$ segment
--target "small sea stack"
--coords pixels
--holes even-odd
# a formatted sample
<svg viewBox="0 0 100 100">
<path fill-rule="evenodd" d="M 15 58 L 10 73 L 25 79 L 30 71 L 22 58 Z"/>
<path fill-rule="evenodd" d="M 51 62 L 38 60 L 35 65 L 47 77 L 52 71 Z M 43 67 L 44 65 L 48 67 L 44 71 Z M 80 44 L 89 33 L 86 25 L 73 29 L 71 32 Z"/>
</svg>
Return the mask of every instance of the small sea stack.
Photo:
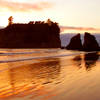
<svg viewBox="0 0 100 100">
<path fill-rule="evenodd" d="M 75 36 L 71 38 L 70 42 L 66 48 L 66 49 L 71 50 L 83 50 L 83 48 L 82 43 L 80 38 L 80 34 L 79 34 L 75 35 Z"/>
<path fill-rule="evenodd" d="M 95 36 L 94 36 L 87 32 L 86 31 L 84 37 L 83 50 L 86 51 L 99 51 L 100 49 L 99 44 L 98 44 L 96 39 Z"/>
</svg>

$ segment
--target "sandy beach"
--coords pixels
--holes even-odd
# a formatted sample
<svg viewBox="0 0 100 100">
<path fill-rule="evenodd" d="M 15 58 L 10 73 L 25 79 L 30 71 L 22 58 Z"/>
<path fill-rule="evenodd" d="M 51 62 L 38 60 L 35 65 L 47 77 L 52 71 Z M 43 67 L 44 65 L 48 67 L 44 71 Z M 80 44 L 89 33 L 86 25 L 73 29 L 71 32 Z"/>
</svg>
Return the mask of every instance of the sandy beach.
<svg viewBox="0 0 100 100">
<path fill-rule="evenodd" d="M 16 50 L 18 49 L 12 50 L 0 50 L 1 54 L 0 59 L 1 63 L 0 64 L 0 100 L 81 100 L 97 100 L 99 99 L 100 87 L 99 89 L 100 79 L 99 77 L 100 73 L 100 69 L 99 52 L 93 52 L 89 53 L 74 51 L 70 51 L 57 49 L 50 49 L 52 50 L 47 49 L 41 50 L 36 50 L 32 49 L 30 50 L 26 49 L 22 49 Z M 35 59 L 29 59 L 30 57 Z M 24 58 L 28 58 L 28 60 L 26 59 L 22 59 Z M 20 59 L 20 61 L 14 61 L 17 60 Z M 1 62 L 5 60 L 7 62 Z M 43 58 L 38 58 L 41 56 Z M 13 61 L 11 60 L 16 59 Z"/>
</svg>

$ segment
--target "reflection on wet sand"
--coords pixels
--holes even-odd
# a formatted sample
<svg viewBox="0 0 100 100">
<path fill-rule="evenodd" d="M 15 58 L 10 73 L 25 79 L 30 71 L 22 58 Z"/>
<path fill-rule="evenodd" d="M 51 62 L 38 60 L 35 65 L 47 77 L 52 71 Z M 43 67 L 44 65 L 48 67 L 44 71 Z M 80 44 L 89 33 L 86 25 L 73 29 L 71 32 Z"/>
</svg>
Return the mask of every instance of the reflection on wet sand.
<svg viewBox="0 0 100 100">
<path fill-rule="evenodd" d="M 80 55 L 76 56 L 72 59 L 76 62 L 76 64 L 80 69 L 81 67 L 81 61 L 82 59 Z"/>
<path fill-rule="evenodd" d="M 96 62 L 99 58 L 99 56 L 97 52 L 95 53 L 89 53 L 84 55 L 84 58 L 86 70 L 89 70 L 87 71 L 91 70 L 91 68 L 96 66 L 96 64 L 95 66 Z"/>
<path fill-rule="evenodd" d="M 99 56 L 97 52 L 93 53 L 87 53 L 83 55 L 83 57 L 80 55 L 74 57 L 73 59 L 76 63 L 76 64 L 79 68 L 82 64 L 82 60 L 83 60 L 86 70 L 88 70 L 88 71 L 93 67 L 95 66 L 96 62 L 99 58 Z"/>
<path fill-rule="evenodd" d="M 73 55 L 65 57 L 54 58 L 33 60 L 19 62 L 1 63 L 0 64 L 0 100 L 99 100 L 99 96 L 100 90 L 99 86 L 100 84 L 100 80 L 98 76 L 100 75 L 100 70 L 99 54 L 97 53 L 90 53 L 86 54 L 82 53 L 84 54 Z M 94 98 L 91 99 L 91 94 Z M 97 99 L 95 99 L 97 95 L 98 97 Z M 89 70 L 92 69 L 91 71 L 86 71 Z M 96 66 L 96 67 L 93 66 L 97 65 Z"/>
<path fill-rule="evenodd" d="M 45 94 L 42 92 L 46 92 L 44 86 L 45 85 L 49 83 L 53 83 L 56 79 L 56 82 L 58 77 L 59 77 L 60 73 L 60 60 L 57 58 L 55 58 L 51 60 L 50 59 L 46 59 L 44 63 L 43 61 L 39 63 L 27 64 L 22 64 L 21 66 L 17 67 L 11 69 L 11 68 L 8 70 L 6 70 L 0 73 L 0 98 L 5 98 L 7 99 L 13 96 L 18 97 L 22 96 L 23 97 L 28 95 L 32 93 L 33 97 L 33 98 L 37 96 L 38 95 L 35 95 L 37 94 L 40 95 Z M 19 62 L 14 63 L 8 63 L 4 64 L 9 67 L 8 68 L 11 66 L 17 65 Z M 24 62 L 20 62 L 21 63 L 22 63 Z M 35 94 L 35 91 L 36 93 L 36 94 Z M 38 93 L 36 92 L 40 92 Z"/>
</svg>

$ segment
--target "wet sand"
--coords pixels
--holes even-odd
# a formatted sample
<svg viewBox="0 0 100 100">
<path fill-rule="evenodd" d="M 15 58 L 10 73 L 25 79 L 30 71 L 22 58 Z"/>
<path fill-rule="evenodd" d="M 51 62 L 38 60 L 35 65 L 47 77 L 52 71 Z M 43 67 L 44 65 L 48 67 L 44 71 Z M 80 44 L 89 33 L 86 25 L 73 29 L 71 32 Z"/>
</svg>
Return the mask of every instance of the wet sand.
<svg viewBox="0 0 100 100">
<path fill-rule="evenodd" d="M 0 52 L 2 53 L 6 53 L 8 54 L 1 54 L 0 58 L 0 62 L 5 60 L 9 62 L 2 62 L 0 64 L 0 100 L 99 100 L 100 98 L 100 77 L 99 79 L 100 73 L 100 65 L 99 52 L 89 53 L 80 52 L 80 53 L 76 51 L 54 50 L 50 49 L 52 50 L 1 50 Z M 40 57 L 41 56 L 46 56 L 43 58 L 24 60 L 23 59 L 24 58 Z M 22 59 L 21 61 L 14 61 L 10 62 L 8 61 L 15 59 Z M 25 52 L 25 54 L 13 54 L 17 52 L 18 53 Z M 33 53 L 34 51 L 38 51 L 38 53 Z M 8 53 L 9 53 L 13 53 L 9 55 Z M 66 56 L 61 56 L 63 55 L 68 55 Z"/>
</svg>

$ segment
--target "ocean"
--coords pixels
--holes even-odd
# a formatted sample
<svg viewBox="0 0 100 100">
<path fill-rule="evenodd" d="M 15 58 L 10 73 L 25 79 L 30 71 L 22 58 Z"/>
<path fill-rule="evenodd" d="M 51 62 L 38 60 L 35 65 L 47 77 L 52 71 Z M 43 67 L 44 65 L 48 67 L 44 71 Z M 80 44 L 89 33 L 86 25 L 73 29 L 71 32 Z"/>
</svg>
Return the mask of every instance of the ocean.
<svg viewBox="0 0 100 100">
<path fill-rule="evenodd" d="M 0 100 L 99 100 L 100 98 L 100 77 L 99 79 L 100 73 L 100 52 L 83 52 L 75 51 L 60 49 L 0 49 Z M 65 46 L 69 43 L 71 37 L 75 35 L 76 34 L 63 34 L 61 35 L 62 45 Z M 95 38 L 97 39 L 99 44 L 100 44 L 99 40 L 99 36 L 99 35 Z M 83 43 L 83 35 L 81 36 Z"/>
</svg>

